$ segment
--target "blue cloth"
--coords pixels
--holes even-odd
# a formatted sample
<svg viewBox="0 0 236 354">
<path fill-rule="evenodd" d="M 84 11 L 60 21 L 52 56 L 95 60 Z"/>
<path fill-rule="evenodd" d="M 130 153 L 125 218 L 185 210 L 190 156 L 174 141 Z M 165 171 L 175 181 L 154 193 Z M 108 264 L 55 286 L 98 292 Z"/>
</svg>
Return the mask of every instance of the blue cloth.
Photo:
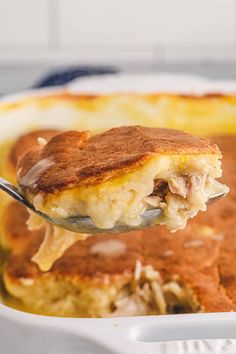
<svg viewBox="0 0 236 354">
<path fill-rule="evenodd" d="M 66 84 L 72 80 L 82 77 L 94 75 L 100 75 L 117 73 L 119 71 L 114 68 L 108 67 L 91 67 L 87 66 L 89 67 L 71 67 L 59 69 L 52 72 L 45 76 L 44 78 L 34 85 L 34 88 L 48 87 L 52 86 L 56 86 Z"/>
</svg>

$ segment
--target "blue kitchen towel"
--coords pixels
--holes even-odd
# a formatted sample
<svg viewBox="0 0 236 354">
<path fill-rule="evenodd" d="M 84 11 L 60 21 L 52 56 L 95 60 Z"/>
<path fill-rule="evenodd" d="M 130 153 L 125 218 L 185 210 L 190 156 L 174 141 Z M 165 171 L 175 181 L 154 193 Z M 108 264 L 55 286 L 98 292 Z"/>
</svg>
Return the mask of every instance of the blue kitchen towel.
<svg viewBox="0 0 236 354">
<path fill-rule="evenodd" d="M 87 66 L 83 67 L 70 67 L 58 69 L 51 72 L 47 75 L 44 78 L 34 85 L 34 88 L 48 87 L 52 86 L 56 86 L 66 84 L 72 80 L 78 78 L 87 76 L 96 75 L 113 74 L 118 72 L 118 70 L 114 68 L 108 67 L 94 67 Z"/>
</svg>

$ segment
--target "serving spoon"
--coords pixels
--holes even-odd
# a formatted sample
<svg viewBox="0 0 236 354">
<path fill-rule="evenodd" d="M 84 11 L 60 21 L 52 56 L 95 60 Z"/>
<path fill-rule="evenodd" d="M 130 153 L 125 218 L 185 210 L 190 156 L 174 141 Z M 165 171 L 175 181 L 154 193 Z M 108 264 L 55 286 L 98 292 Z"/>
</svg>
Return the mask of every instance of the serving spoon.
<svg viewBox="0 0 236 354">
<path fill-rule="evenodd" d="M 154 208 L 146 210 L 142 215 L 142 222 L 137 226 L 132 226 L 126 225 L 122 223 L 117 222 L 112 229 L 100 229 L 94 225 L 90 217 L 86 216 L 79 216 L 64 218 L 54 218 L 36 209 L 22 194 L 19 188 L 14 185 L 8 181 L 1 177 L 0 178 L 0 189 L 9 195 L 14 199 L 29 209 L 47 222 L 74 232 L 83 233 L 103 233 L 105 232 L 116 233 L 141 229 L 152 226 L 160 224 L 163 214 L 163 210 L 159 208 Z M 210 204 L 225 196 L 227 192 L 220 190 L 212 196 L 208 201 L 207 204 Z"/>
</svg>

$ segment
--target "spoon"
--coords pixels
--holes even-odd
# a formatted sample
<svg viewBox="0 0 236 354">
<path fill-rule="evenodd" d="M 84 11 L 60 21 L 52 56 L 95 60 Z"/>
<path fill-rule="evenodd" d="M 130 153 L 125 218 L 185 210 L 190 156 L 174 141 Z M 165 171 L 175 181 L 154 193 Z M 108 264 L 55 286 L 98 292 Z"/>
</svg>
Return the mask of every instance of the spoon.
<svg viewBox="0 0 236 354">
<path fill-rule="evenodd" d="M 17 187 L 1 177 L 0 178 L 0 189 L 4 191 L 14 199 L 32 211 L 45 220 L 45 221 L 74 232 L 83 233 L 103 233 L 105 232 L 116 233 L 140 229 L 160 224 L 162 220 L 163 213 L 162 209 L 158 208 L 149 209 L 145 211 L 142 215 L 142 222 L 137 226 L 131 226 L 127 225 L 117 222 L 115 226 L 111 229 L 100 229 L 94 225 L 90 217 L 84 216 L 79 216 L 64 218 L 54 218 L 40 211 L 36 210 L 34 206 L 23 196 L 18 187 Z M 221 198 L 225 196 L 226 192 L 221 190 L 220 190 L 212 196 L 208 201 L 207 204 L 210 204 Z"/>
</svg>

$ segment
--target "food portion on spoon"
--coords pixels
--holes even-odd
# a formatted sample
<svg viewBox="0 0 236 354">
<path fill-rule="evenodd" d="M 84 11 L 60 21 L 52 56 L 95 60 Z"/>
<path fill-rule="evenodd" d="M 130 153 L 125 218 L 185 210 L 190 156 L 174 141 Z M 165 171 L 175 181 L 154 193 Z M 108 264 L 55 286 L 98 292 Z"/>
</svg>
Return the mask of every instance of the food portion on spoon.
<svg viewBox="0 0 236 354">
<path fill-rule="evenodd" d="M 211 144 L 207 139 L 199 138 L 177 130 L 161 128 L 149 128 L 138 126 L 122 126 L 95 135 L 89 132 L 69 131 L 58 134 L 48 141 L 32 148 L 21 159 L 18 165 L 18 183 L 24 196 L 33 205 L 35 209 L 47 215 L 59 225 L 74 231 L 89 233 L 99 232 L 127 230 L 160 224 L 172 231 L 184 228 L 189 218 L 193 217 L 200 211 L 206 211 L 209 200 L 215 196 L 227 194 L 229 188 L 216 180 L 222 175 L 221 164 L 221 153 L 217 145 Z"/>
</svg>

